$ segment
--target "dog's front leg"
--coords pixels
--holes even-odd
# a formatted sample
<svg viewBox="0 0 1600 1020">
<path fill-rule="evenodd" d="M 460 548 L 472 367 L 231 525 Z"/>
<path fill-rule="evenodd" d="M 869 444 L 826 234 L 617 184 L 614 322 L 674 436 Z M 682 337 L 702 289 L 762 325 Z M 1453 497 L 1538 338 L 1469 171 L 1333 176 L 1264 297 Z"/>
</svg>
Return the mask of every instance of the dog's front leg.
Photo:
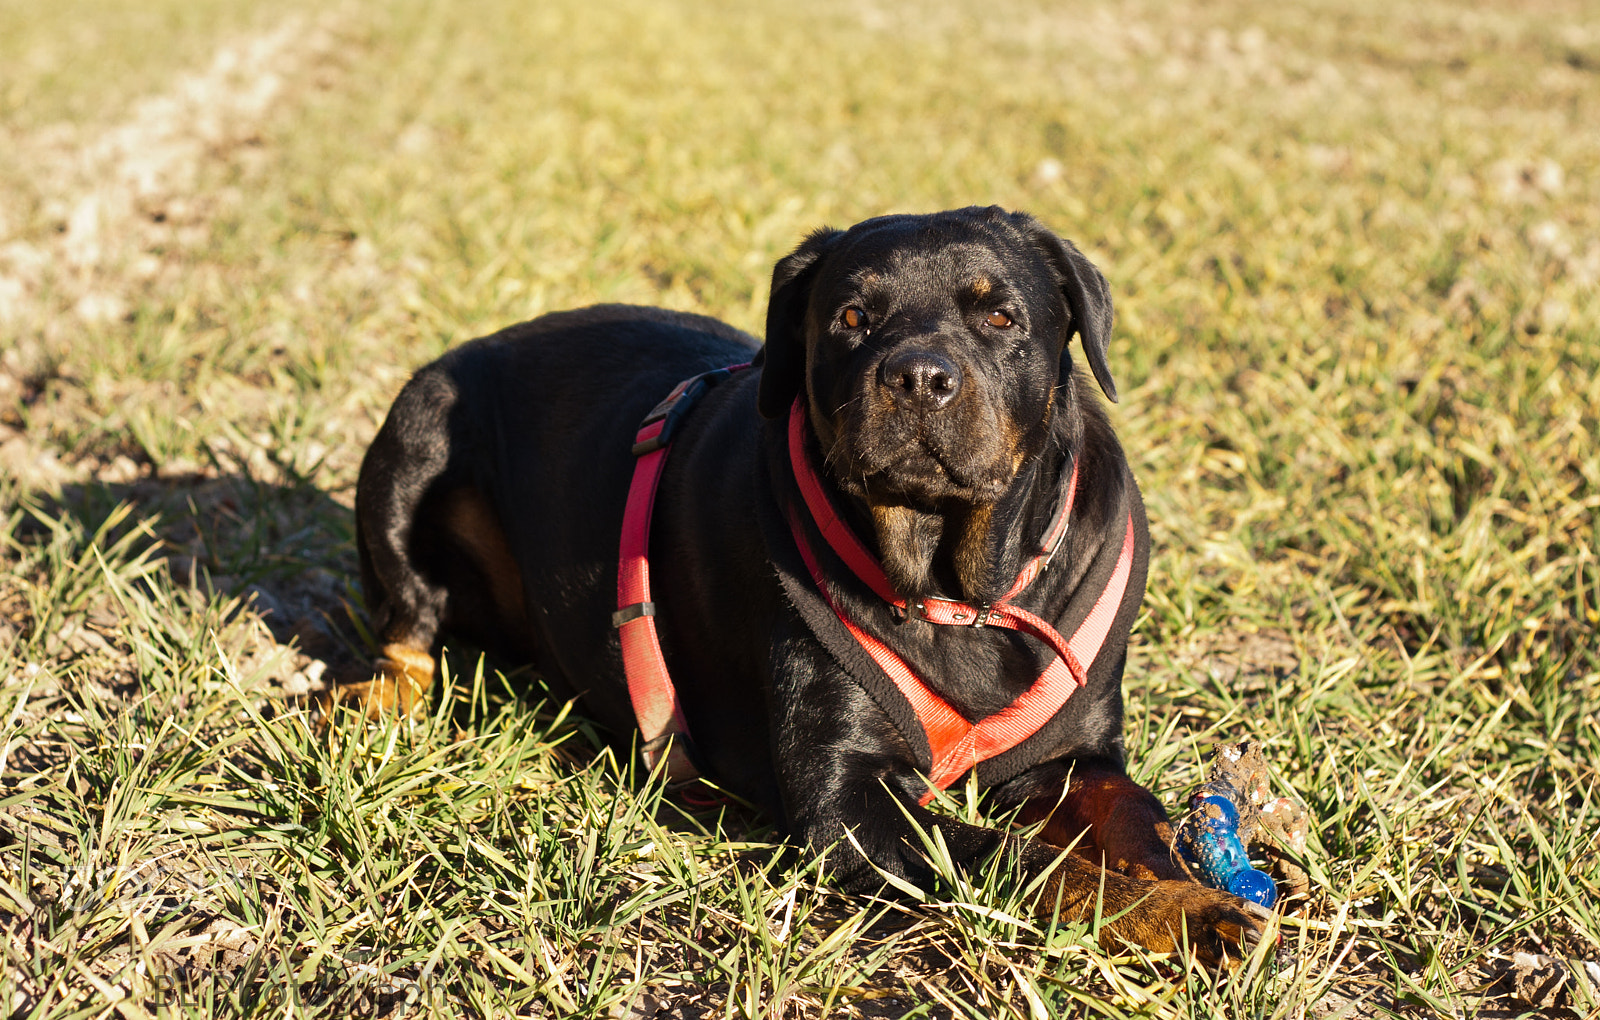
<svg viewBox="0 0 1600 1020">
<path fill-rule="evenodd" d="M 1044 821 L 1038 838 L 1057 846 L 1073 846 L 1077 853 L 1120 873 L 1147 880 L 1182 879 L 1190 877 L 1172 849 L 1172 830 L 1166 811 L 1152 793 L 1129 778 L 1124 769 L 1109 761 L 1095 759 L 1072 762 L 1070 772 L 1033 793 L 1025 802 L 1017 820 L 1024 825 Z"/>
<path fill-rule="evenodd" d="M 916 803 L 926 784 L 911 764 L 915 755 L 888 715 L 814 643 L 796 637 L 776 643 L 773 693 L 776 764 L 788 828 L 813 853 L 827 852 L 828 869 L 834 880 L 852 890 L 874 889 L 884 883 L 880 871 L 929 889 L 936 878 L 916 828 L 931 834 L 936 828 L 956 868 L 971 871 L 984 866 L 1008 838 L 1002 833 L 934 814 Z M 1026 876 L 1048 875 L 1037 898 L 1036 909 L 1068 921 L 1109 918 L 1100 929 L 1100 943 L 1109 949 L 1128 941 L 1163 953 L 1187 944 L 1207 963 L 1239 957 L 1241 943 L 1259 938 L 1263 927 L 1242 900 L 1186 880 L 1148 881 L 1107 870 L 1077 854 L 1065 855 L 1043 841 L 1010 839 Z M 1086 785 L 1079 801 L 1086 806 L 1117 799 Z"/>
<path fill-rule="evenodd" d="M 820 649 L 795 649 L 810 642 L 800 639 L 781 648 L 776 671 L 776 763 L 787 828 L 813 853 L 826 853 L 829 873 L 835 881 L 853 892 L 876 888 L 884 882 L 879 870 L 926 888 L 935 880 L 916 827 L 930 834 L 937 827 L 952 855 L 961 861 L 978 861 L 1000 846 L 1002 834 L 937 816 L 916 803 L 927 785 L 909 764 L 916 754 L 890 719 L 856 682 L 829 661 Z"/>
</svg>

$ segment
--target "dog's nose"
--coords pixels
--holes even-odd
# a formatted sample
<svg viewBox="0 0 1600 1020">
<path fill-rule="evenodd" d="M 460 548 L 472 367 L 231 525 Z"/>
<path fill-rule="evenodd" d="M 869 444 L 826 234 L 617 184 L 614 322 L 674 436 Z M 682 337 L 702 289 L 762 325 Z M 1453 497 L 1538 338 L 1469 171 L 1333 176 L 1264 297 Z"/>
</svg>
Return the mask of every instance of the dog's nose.
<svg viewBox="0 0 1600 1020">
<path fill-rule="evenodd" d="M 930 350 L 913 348 L 896 352 L 884 360 L 881 371 L 881 383 L 892 393 L 898 405 L 905 410 L 925 414 L 940 410 L 950 404 L 958 394 L 962 381 L 960 370 L 947 359 Z"/>
</svg>

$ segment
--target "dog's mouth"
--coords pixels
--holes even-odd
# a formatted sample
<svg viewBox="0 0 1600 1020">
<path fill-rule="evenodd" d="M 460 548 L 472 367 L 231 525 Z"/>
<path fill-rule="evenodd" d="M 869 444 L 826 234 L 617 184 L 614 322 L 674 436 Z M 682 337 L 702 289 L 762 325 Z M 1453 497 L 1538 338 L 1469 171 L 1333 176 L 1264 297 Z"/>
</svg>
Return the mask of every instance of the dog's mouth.
<svg viewBox="0 0 1600 1020">
<path fill-rule="evenodd" d="M 993 380 L 978 366 L 951 354 L 926 357 L 927 366 L 910 357 L 897 373 L 885 371 L 882 357 L 859 358 L 833 382 L 825 380 L 813 390 L 810 409 L 828 470 L 843 491 L 872 505 L 903 505 L 926 513 L 945 514 L 967 506 L 996 503 L 1004 496 L 1031 454 L 1038 452 L 1049 424 L 1048 398 L 1044 416 L 1019 419 L 1013 388 Z M 910 384 L 935 370 L 956 377 L 952 395 L 944 396 L 931 383 L 926 394 Z"/>
<path fill-rule="evenodd" d="M 999 428 L 948 422 L 932 428 L 927 422 L 897 420 L 905 416 L 892 415 L 882 420 L 847 423 L 834 431 L 838 439 L 829 458 L 842 489 L 871 503 L 895 502 L 937 511 L 951 502 L 988 503 L 997 500 L 1015 476 L 1022 460 Z"/>
<path fill-rule="evenodd" d="M 901 491 L 912 488 L 926 490 L 952 490 L 950 494 L 986 495 L 1002 483 L 990 472 L 973 471 L 973 466 L 923 440 L 904 452 L 897 460 L 867 472 L 865 479 L 867 487 L 890 491 Z"/>
</svg>

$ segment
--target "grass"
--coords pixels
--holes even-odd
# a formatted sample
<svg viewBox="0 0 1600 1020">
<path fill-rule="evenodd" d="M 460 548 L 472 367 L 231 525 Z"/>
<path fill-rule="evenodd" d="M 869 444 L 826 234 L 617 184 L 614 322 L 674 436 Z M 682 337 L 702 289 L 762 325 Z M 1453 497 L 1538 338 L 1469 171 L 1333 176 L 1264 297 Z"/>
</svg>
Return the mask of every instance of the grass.
<svg viewBox="0 0 1600 1020">
<path fill-rule="evenodd" d="M 1600 961 L 1597 775 L 1600 455 L 1600 11 L 1581 3 L 1267 2 L 843 4 L 430 2 L 128 4 L 0 5 L 0 407 L 0 1006 L 17 1016 L 1118 1016 L 1511 1016 L 1546 1008 L 1512 979 L 1514 953 Z M 578 710 L 540 700 L 537 678 L 453 652 L 454 684 L 427 724 L 314 732 L 297 698 L 358 667 L 364 652 L 349 508 L 359 455 L 408 372 L 458 341 L 549 310 L 615 299 L 701 311 L 758 330 L 771 263 L 810 229 L 880 213 L 995 202 L 1033 212 L 1081 245 L 1109 275 L 1117 302 L 1118 426 L 1150 506 L 1156 554 L 1127 682 L 1132 770 L 1175 805 L 1213 740 L 1260 739 L 1281 787 L 1311 809 L 1313 893 L 1283 924 L 1291 962 L 1216 979 L 1166 961 L 1099 953 L 1090 930 L 1024 921 L 1020 881 L 1001 866 L 887 899 L 840 895 L 754 816 L 687 817 L 608 754 Z M 1561 1008 L 1583 1016 L 1596 994 L 1571 976 Z M 982 799 L 958 793 L 946 809 L 984 819 Z"/>
</svg>

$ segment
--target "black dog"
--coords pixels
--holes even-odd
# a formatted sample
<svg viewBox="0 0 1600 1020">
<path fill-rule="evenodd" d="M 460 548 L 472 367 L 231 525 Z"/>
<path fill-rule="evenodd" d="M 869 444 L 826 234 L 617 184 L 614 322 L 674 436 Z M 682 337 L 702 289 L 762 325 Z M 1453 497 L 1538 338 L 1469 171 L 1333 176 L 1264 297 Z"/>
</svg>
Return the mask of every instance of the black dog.
<svg viewBox="0 0 1600 1020">
<path fill-rule="evenodd" d="M 858 888 L 881 882 L 869 864 L 915 881 L 932 877 L 909 820 L 939 830 L 958 863 L 980 865 L 1005 837 L 926 810 L 935 736 L 865 647 L 883 645 L 925 682 L 957 731 L 1009 709 L 1061 650 L 1023 617 L 1073 636 L 1101 601 L 1104 640 L 1078 672 L 1084 683 L 1015 748 L 944 763 L 943 786 L 977 760 L 976 777 L 999 805 L 1022 805 L 1023 822 L 1044 821 L 1043 839 L 1079 851 L 1056 865 L 1057 847 L 1026 840 L 1018 849 L 1030 873 L 1050 872 L 1039 906 L 1072 917 L 1123 914 L 1104 935 L 1170 951 L 1186 937 L 1205 959 L 1219 959 L 1262 931 L 1243 901 L 1190 882 L 1172 858 L 1163 808 L 1124 773 L 1121 685 L 1127 636 L 1143 596 L 1148 540 L 1140 495 L 1105 415 L 1073 371 L 1066 341 L 1077 332 L 1100 388 L 1116 399 L 1105 354 L 1113 315 L 1104 277 L 1075 249 L 1026 215 L 973 208 L 925 216 L 889 216 L 814 234 L 775 267 L 765 344 L 707 317 L 608 305 L 549 315 L 459 347 L 417 373 L 401 393 L 361 466 L 356 509 L 363 580 L 383 650 L 374 681 L 345 689 L 374 712 L 411 712 L 425 695 L 446 632 L 537 667 L 628 747 L 636 729 L 613 619 L 624 502 L 635 466 L 630 450 L 640 420 L 680 379 L 755 357 L 759 365 L 713 387 L 678 425 L 654 507 L 650 567 L 664 658 L 677 685 L 695 764 L 724 789 L 766 807 L 807 847 L 828 848 L 836 878 Z M 790 454 L 812 465 L 825 499 L 881 563 L 889 597 L 854 575 L 808 511 Z M 1071 489 L 1064 542 L 1041 549 Z M 930 623 L 940 606 L 960 620 L 973 608 L 983 627 Z M 1049 566 L 1014 594 L 1019 572 Z"/>
</svg>

